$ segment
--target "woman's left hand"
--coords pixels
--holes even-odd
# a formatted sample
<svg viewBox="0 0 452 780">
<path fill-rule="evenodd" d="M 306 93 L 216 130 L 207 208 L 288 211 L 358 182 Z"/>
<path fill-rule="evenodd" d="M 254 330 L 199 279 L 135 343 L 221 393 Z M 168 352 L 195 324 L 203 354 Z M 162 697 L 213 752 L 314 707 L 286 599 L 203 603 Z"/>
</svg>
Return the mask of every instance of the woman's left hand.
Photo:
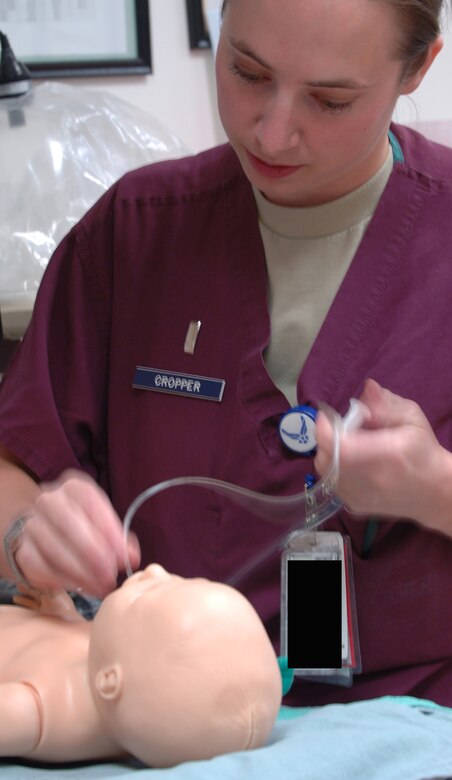
<svg viewBox="0 0 452 780">
<path fill-rule="evenodd" d="M 349 510 L 356 514 L 380 515 L 411 519 L 427 527 L 452 535 L 452 454 L 440 445 L 425 415 L 416 403 L 396 395 L 372 380 L 368 380 L 360 399 L 367 407 L 370 413 L 362 428 L 341 434 L 337 494 Z M 331 426 L 325 414 L 320 412 L 317 419 L 317 438 L 318 446 L 315 461 L 316 470 L 323 476 L 332 459 L 333 435 Z"/>
</svg>

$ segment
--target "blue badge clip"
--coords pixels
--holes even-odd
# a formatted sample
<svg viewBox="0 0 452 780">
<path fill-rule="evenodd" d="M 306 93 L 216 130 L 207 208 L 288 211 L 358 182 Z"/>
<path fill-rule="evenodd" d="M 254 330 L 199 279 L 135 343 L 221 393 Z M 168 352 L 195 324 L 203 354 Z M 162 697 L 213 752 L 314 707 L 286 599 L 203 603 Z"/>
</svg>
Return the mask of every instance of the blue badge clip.
<svg viewBox="0 0 452 780">
<path fill-rule="evenodd" d="M 279 425 L 279 430 L 280 436 L 284 444 L 291 450 L 299 454 L 306 456 L 314 455 L 317 444 L 315 428 L 315 423 L 317 414 L 317 410 L 307 405 L 301 405 L 291 408 L 282 418 Z"/>
</svg>

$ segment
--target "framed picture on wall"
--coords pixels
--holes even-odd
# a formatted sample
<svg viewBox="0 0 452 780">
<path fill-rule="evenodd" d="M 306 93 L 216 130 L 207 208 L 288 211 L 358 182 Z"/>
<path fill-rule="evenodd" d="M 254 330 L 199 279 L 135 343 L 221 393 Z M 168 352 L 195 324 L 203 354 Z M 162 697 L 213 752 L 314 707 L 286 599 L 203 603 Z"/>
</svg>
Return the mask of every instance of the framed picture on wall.
<svg viewBox="0 0 452 780">
<path fill-rule="evenodd" d="M 56 0 L 52 3 L 45 0 L 0 0 L 0 30 L 7 35 L 17 59 L 27 66 L 33 78 L 104 76 L 147 74 L 152 72 L 150 33 L 150 16 L 148 0 L 104 0 Z"/>
<path fill-rule="evenodd" d="M 186 0 L 186 6 L 188 23 L 189 41 L 190 49 L 202 49 L 211 48 L 211 42 L 205 19 L 203 4 L 202 0 Z"/>
</svg>

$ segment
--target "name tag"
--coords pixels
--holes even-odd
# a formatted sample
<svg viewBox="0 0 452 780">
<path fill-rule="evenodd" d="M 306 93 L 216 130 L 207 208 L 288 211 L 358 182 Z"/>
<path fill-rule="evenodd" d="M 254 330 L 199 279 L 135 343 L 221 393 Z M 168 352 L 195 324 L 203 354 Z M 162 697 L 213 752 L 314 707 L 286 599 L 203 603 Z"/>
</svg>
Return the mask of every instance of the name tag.
<svg viewBox="0 0 452 780">
<path fill-rule="evenodd" d="M 135 372 L 133 387 L 137 389 L 144 389 L 159 392 L 167 393 L 220 402 L 222 398 L 225 385 L 225 381 L 220 379 L 180 373 L 158 369 L 137 366 Z"/>
</svg>

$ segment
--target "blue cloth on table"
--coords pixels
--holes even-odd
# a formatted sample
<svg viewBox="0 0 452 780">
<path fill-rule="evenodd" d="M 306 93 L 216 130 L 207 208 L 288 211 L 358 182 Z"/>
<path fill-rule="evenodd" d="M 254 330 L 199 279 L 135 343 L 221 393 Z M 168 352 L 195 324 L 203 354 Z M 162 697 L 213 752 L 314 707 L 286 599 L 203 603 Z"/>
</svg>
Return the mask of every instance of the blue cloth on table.
<svg viewBox="0 0 452 780">
<path fill-rule="evenodd" d="M 224 755 L 207 761 L 190 762 L 168 769 L 147 769 L 136 763 L 116 763 L 63 767 L 35 767 L 18 762 L 0 761 L 0 780 L 144 780 L 318 780 L 434 780 L 452 779 L 452 710 L 422 700 L 409 697 L 384 697 L 368 701 L 306 709 L 291 709 L 283 707 L 267 745 L 261 749 Z"/>
</svg>

